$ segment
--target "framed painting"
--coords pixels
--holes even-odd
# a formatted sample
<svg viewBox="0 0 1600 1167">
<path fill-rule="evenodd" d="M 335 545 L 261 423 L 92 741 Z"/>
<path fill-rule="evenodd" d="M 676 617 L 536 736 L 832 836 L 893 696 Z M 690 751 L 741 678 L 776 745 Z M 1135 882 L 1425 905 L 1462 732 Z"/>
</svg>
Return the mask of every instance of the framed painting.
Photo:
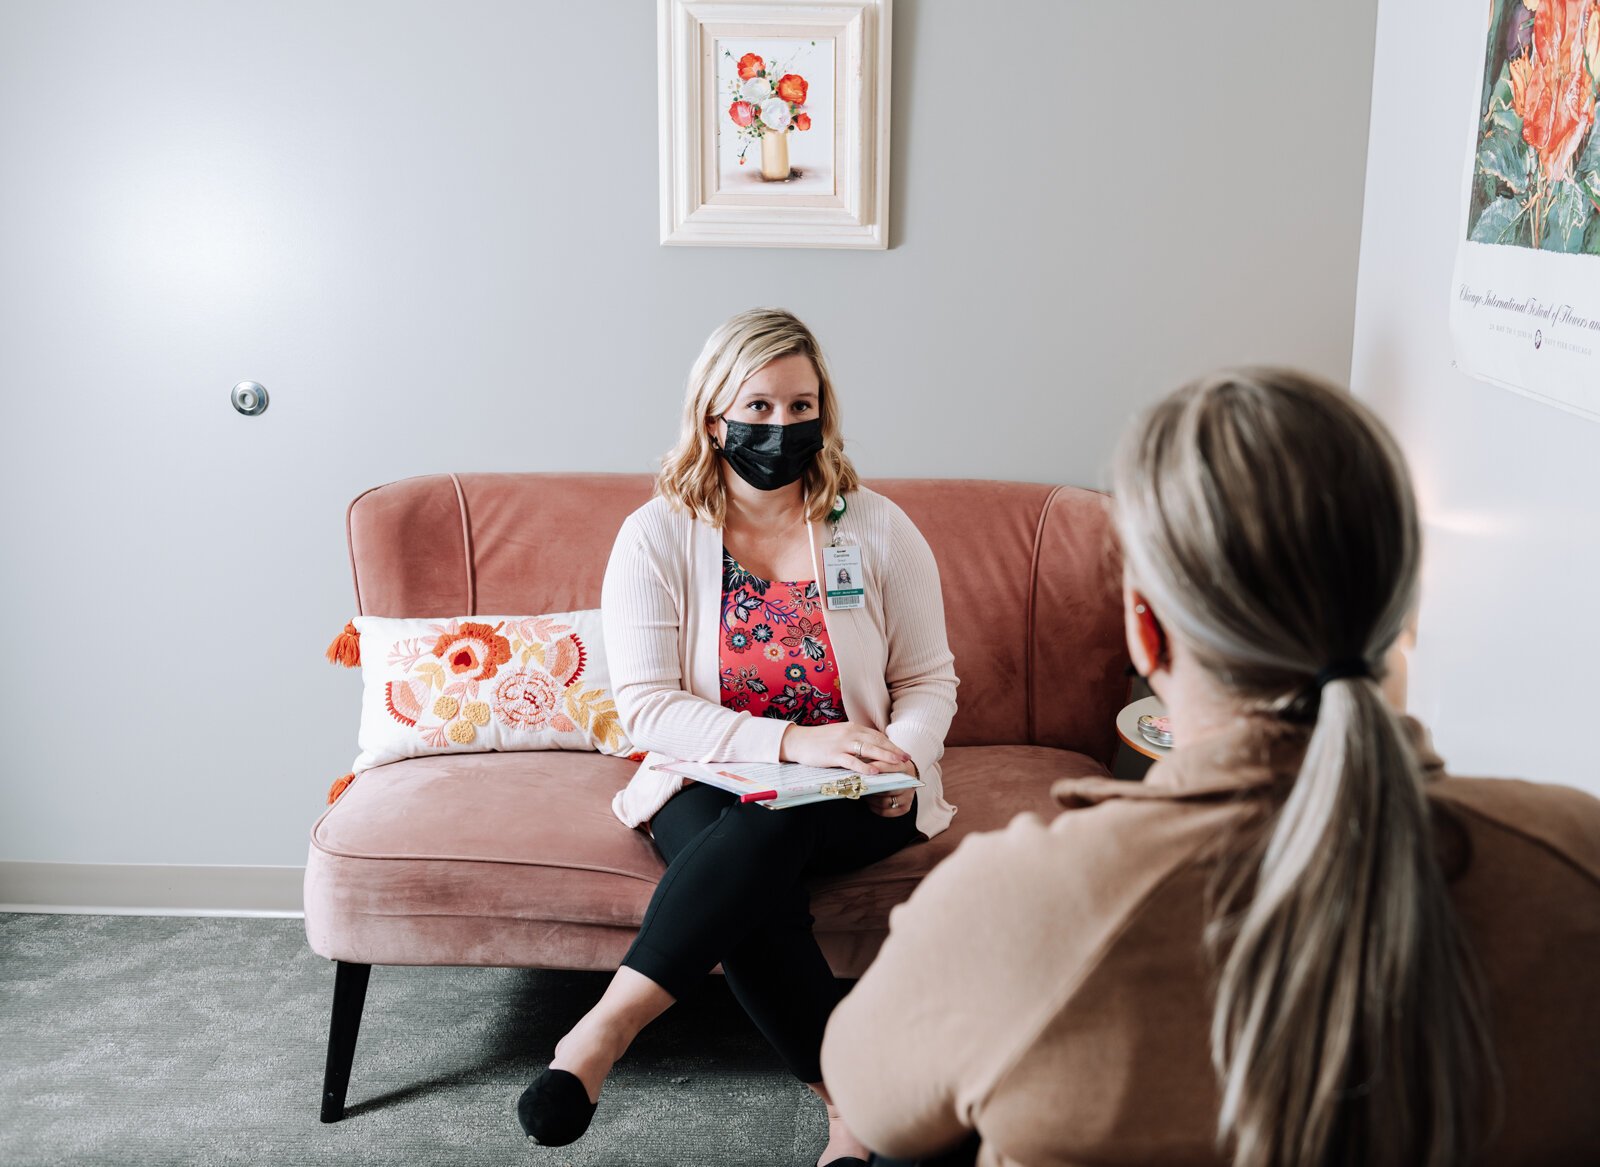
<svg viewBox="0 0 1600 1167">
<path fill-rule="evenodd" d="M 868 248 L 887 247 L 891 0 L 837 0 L 831 3 L 794 3 L 783 0 L 658 0 L 661 239 L 667 245 Z"/>
</svg>

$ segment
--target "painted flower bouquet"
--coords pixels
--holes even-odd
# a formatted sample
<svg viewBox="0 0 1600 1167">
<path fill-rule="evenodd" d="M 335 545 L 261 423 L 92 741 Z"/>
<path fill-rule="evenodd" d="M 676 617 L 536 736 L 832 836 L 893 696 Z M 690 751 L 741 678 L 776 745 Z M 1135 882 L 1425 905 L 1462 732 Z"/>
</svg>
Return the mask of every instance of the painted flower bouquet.
<svg viewBox="0 0 1600 1167">
<path fill-rule="evenodd" d="M 1600 254 L 1600 133 L 1595 127 L 1600 91 L 1600 0 L 1493 0 L 1469 223 L 1469 238 L 1478 242 L 1521 246 L 1558 252 Z"/>
<path fill-rule="evenodd" d="M 754 52 L 742 55 L 736 62 L 736 77 L 729 80 L 729 94 L 733 99 L 727 111 L 742 142 L 738 157 L 739 165 L 744 165 L 747 151 L 758 141 L 762 143 L 764 177 L 780 179 L 788 177 L 786 133 L 810 130 L 812 121 L 805 104 L 809 85 L 804 77 L 768 62 Z M 772 148 L 781 144 L 781 173 L 773 173 L 778 152 Z M 725 51 L 724 56 L 732 59 L 732 51 Z"/>
</svg>

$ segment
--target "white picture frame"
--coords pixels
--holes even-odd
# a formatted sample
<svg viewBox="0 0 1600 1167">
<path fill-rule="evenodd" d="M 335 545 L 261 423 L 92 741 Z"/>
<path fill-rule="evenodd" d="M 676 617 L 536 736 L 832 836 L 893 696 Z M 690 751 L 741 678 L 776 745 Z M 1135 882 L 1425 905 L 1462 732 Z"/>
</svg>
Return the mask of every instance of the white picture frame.
<svg viewBox="0 0 1600 1167">
<path fill-rule="evenodd" d="M 835 0 L 825 3 L 796 3 L 789 0 L 658 0 L 661 243 L 672 246 L 810 247 L 884 249 L 888 244 L 891 32 L 891 0 Z"/>
</svg>

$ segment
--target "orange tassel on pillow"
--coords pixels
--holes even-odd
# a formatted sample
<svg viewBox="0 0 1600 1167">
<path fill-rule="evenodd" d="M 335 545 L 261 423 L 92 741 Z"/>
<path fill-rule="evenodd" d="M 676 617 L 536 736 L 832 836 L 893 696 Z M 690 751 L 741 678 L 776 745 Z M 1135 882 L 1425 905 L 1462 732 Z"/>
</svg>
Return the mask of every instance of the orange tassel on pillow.
<svg viewBox="0 0 1600 1167">
<path fill-rule="evenodd" d="M 331 805 L 339 798 L 355 777 L 355 773 L 348 773 L 334 781 L 328 793 L 328 804 Z"/>
<path fill-rule="evenodd" d="M 326 657 L 332 663 L 340 664 L 346 667 L 358 667 L 360 663 L 359 634 L 352 622 L 347 622 L 344 629 L 332 642 L 326 651 Z"/>
</svg>

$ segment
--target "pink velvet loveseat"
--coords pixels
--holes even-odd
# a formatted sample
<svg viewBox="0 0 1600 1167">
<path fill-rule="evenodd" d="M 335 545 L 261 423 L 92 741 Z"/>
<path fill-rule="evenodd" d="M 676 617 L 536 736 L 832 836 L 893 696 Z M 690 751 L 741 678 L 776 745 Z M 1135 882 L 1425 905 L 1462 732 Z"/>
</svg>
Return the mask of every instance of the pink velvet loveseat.
<svg viewBox="0 0 1600 1167">
<path fill-rule="evenodd" d="M 663 866 L 648 836 L 615 820 L 609 802 L 635 769 L 634 762 L 593 753 L 551 751 L 460 755 L 398 761 L 362 773 L 313 826 L 304 890 L 309 947 L 337 964 L 321 1118 L 341 1119 L 371 965 L 455 965 L 611 970 L 621 962 Z M 992 481 L 916 479 L 870 483 L 904 508 L 926 537 L 938 562 L 960 690 L 943 769 L 946 797 L 960 808 L 951 830 L 878 865 L 816 884 L 813 907 L 819 941 L 839 976 L 858 976 L 884 939 L 888 912 L 969 832 L 996 829 L 1026 809 L 1053 817 L 1052 781 L 1107 773 L 1115 743 L 1114 716 L 1127 696 L 1117 563 L 1101 494 L 1075 488 Z M 536 614 L 598 607 L 604 566 L 621 520 L 650 496 L 644 475 L 486 473 L 415 477 L 366 491 L 349 505 L 347 525 L 358 613 L 399 617 L 446 617 L 483 613 Z"/>
</svg>

